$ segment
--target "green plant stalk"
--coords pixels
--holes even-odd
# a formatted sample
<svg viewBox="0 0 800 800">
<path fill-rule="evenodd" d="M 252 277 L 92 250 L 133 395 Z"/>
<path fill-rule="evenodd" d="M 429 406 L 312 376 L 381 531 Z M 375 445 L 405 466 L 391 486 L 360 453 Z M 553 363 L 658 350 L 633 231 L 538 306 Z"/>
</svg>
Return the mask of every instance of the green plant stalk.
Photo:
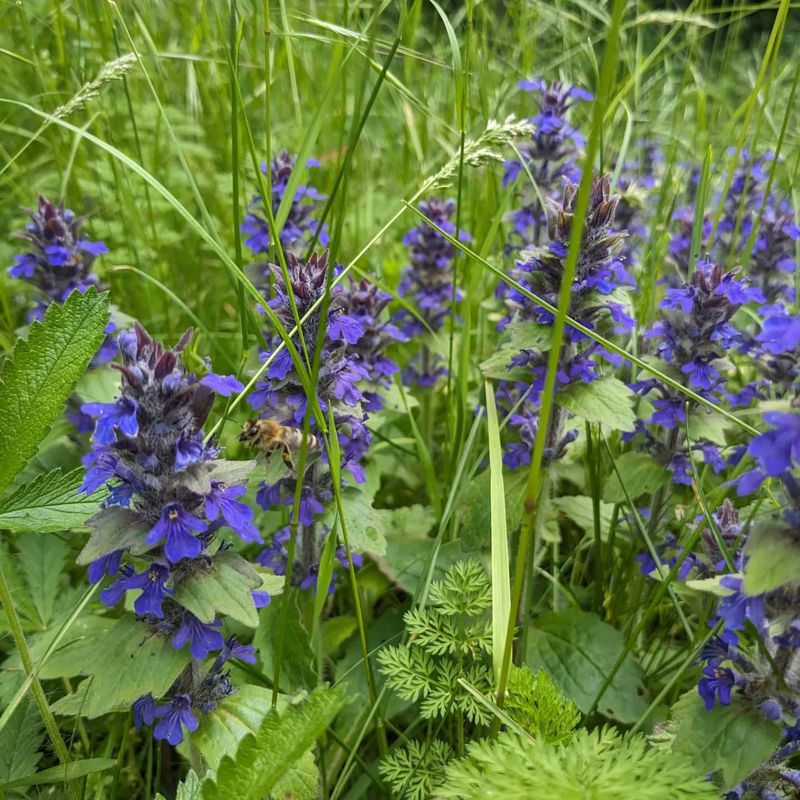
<svg viewBox="0 0 800 800">
<path fill-rule="evenodd" d="M 556 379 L 572 291 L 591 193 L 594 160 L 599 148 L 604 113 L 616 72 L 620 26 L 625 4 L 624 0 L 615 0 L 607 35 L 591 129 L 582 168 L 582 175 L 570 235 L 569 247 L 562 275 L 557 309 L 551 335 L 551 343 L 537 429 L 528 477 L 524 502 L 524 512 L 518 548 L 502 666 L 497 685 L 497 705 L 503 707 L 510 670 L 516 621 L 519 617 L 526 580 L 528 552 L 535 529 L 539 500 L 544 484 L 542 471 L 544 452 L 554 409 Z M 500 729 L 496 719 L 492 729 L 494 736 Z"/>
<path fill-rule="evenodd" d="M 3 569 L 0 562 L 0 602 L 5 612 L 11 633 L 25 673 L 31 677 L 31 686 L 34 699 L 56 754 L 61 764 L 67 767 L 70 763 L 69 753 L 63 740 L 39 679 L 35 673 L 31 657 L 24 634 Z M 81 794 L 77 782 L 73 780 L 70 784 L 72 793 L 75 798 L 80 798 Z"/>
<path fill-rule="evenodd" d="M 729 167 L 721 194 L 721 199 L 714 220 L 708 243 L 709 249 L 713 246 L 724 208 L 724 201 L 728 194 L 732 183 L 735 167 L 745 143 L 751 119 L 756 108 L 756 104 L 769 67 L 780 46 L 784 26 L 789 9 L 789 0 L 781 0 L 759 70 L 756 82 L 745 106 L 744 117 L 740 127 L 735 149 L 730 158 Z"/>
</svg>

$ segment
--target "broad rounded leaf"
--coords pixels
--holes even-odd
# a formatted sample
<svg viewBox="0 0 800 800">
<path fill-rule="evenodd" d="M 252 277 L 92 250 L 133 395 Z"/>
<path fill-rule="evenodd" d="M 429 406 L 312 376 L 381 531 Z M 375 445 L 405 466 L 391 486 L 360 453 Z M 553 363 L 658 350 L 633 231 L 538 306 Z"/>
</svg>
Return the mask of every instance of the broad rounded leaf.
<svg viewBox="0 0 800 800">
<path fill-rule="evenodd" d="M 544 614 L 533 623 L 529 632 L 527 662 L 531 670 L 545 669 L 567 697 L 573 699 L 583 713 L 588 712 L 624 648 L 623 635 L 594 614 L 575 609 Z M 642 679 L 642 669 L 628 654 L 600 699 L 597 707 L 600 712 L 623 723 L 635 723 L 646 711 L 647 705 Z"/>
</svg>

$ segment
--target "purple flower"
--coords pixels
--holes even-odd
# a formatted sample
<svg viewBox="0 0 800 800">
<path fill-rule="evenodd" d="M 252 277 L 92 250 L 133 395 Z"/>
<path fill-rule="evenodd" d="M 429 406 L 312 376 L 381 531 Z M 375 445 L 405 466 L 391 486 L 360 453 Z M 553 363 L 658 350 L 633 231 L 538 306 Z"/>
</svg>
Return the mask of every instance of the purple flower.
<svg viewBox="0 0 800 800">
<path fill-rule="evenodd" d="M 212 481 L 212 491 L 206 496 L 205 505 L 206 516 L 213 521 L 221 514 L 226 524 L 245 541 L 263 542 L 258 530 L 253 522 L 253 509 L 243 503 L 237 501 L 238 498 L 246 494 L 246 488 L 242 486 L 228 486 Z"/>
<path fill-rule="evenodd" d="M 761 470 L 769 476 L 778 476 L 791 469 L 794 464 L 800 463 L 800 414 L 777 412 L 769 412 L 764 415 L 764 420 L 774 428 L 761 434 L 753 439 L 748 448 L 748 453 L 754 457 L 759 463 Z"/>
<path fill-rule="evenodd" d="M 122 397 L 113 403 L 88 403 L 81 406 L 82 412 L 96 419 L 94 434 L 94 439 L 103 444 L 114 444 L 116 440 L 115 428 L 118 428 L 125 436 L 134 437 L 138 434 L 139 426 L 137 415 L 138 405 L 131 397 Z"/>
<path fill-rule="evenodd" d="M 150 545 L 156 545 L 165 539 L 164 551 L 170 563 L 176 563 L 184 558 L 197 558 L 204 547 L 201 542 L 191 531 L 201 532 L 205 530 L 206 526 L 201 520 L 191 514 L 187 513 L 180 503 L 166 505 L 158 521 L 147 535 L 146 542 Z"/>
<path fill-rule="evenodd" d="M 209 652 L 222 649 L 225 641 L 222 633 L 218 630 L 222 623 L 216 620 L 211 623 L 203 623 L 189 611 L 185 611 L 180 625 L 172 640 L 172 646 L 178 650 L 188 643 L 190 644 L 190 652 L 193 658 L 198 660 L 206 658 Z"/>
<path fill-rule="evenodd" d="M 202 377 L 200 381 L 201 385 L 208 387 L 220 396 L 225 397 L 242 392 L 244 388 L 243 384 L 234 376 L 230 375 L 221 375 L 211 372 Z"/>
<path fill-rule="evenodd" d="M 112 577 L 117 574 L 120 568 L 120 562 L 124 551 L 117 550 L 96 560 L 90 564 L 87 571 L 90 584 L 98 583 L 106 575 Z"/>
<path fill-rule="evenodd" d="M 698 693 L 704 702 L 706 709 L 710 711 L 714 707 L 716 700 L 722 705 L 730 705 L 731 699 L 731 692 L 735 684 L 735 676 L 732 669 L 708 665 L 703 671 L 703 676 L 698 684 Z"/>
<path fill-rule="evenodd" d="M 148 570 L 135 575 L 132 570 L 114 583 L 100 594 L 100 598 L 102 602 L 110 607 L 117 605 L 127 591 L 133 589 L 142 589 L 141 593 L 134 603 L 134 609 L 138 615 L 149 615 L 159 618 L 164 618 L 162 603 L 165 593 L 172 594 L 172 590 L 165 587 L 165 583 L 169 577 L 169 569 L 165 566 L 153 563 Z"/>
<path fill-rule="evenodd" d="M 197 730 L 199 723 L 192 711 L 192 705 L 190 696 L 181 694 L 173 698 L 168 705 L 158 707 L 155 711 L 155 716 L 161 720 L 154 729 L 154 738 L 164 740 L 175 746 L 184 739 L 183 728 L 190 732 Z"/>
<path fill-rule="evenodd" d="M 156 717 L 156 708 L 155 701 L 151 694 L 149 693 L 137 699 L 133 704 L 133 717 L 134 725 L 137 730 L 141 728 L 142 724 L 148 725 L 152 725 Z"/>
<path fill-rule="evenodd" d="M 764 623 L 765 616 L 764 599 L 762 595 L 754 596 L 746 595 L 741 589 L 743 579 L 733 576 L 725 576 L 720 581 L 720 585 L 733 591 L 719 602 L 717 610 L 718 617 L 724 621 L 726 630 L 734 632 L 744 630 L 746 620 L 750 620 L 759 629 Z"/>
</svg>

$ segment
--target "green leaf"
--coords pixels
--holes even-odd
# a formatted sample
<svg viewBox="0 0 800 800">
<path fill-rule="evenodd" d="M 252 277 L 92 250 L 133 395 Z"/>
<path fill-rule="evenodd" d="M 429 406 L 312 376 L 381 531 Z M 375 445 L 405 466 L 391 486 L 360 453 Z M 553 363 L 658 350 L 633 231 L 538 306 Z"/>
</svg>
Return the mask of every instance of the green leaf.
<svg viewBox="0 0 800 800">
<path fill-rule="evenodd" d="M 534 672 L 542 668 L 551 676 L 566 697 L 573 699 L 583 713 L 588 712 L 604 682 L 625 647 L 623 635 L 594 614 L 575 609 L 563 611 L 546 613 L 533 622 L 529 634 L 527 656 L 527 664 Z M 641 668 L 629 654 L 598 702 L 600 712 L 623 723 L 635 723 L 647 710 Z"/>
<path fill-rule="evenodd" d="M 611 503 L 625 503 L 627 499 L 619 480 L 621 479 L 631 498 L 635 499 L 645 494 L 650 494 L 656 491 L 670 480 L 670 475 L 666 467 L 656 462 L 652 457 L 645 453 L 629 452 L 622 454 L 615 459 L 615 465 L 619 473 L 619 479 L 614 471 L 610 470 L 609 478 L 604 488 L 603 499 Z"/>
<path fill-rule="evenodd" d="M 79 706 L 83 716 L 93 718 L 120 708 L 127 708 L 141 695 L 152 693 L 154 697 L 160 697 L 167 691 L 191 658 L 187 647 L 175 649 L 168 638 L 150 632 L 149 628 L 129 615 L 120 618 L 105 638 L 87 655 L 81 674 L 93 677 L 86 687 L 82 682 L 77 692 L 58 701 L 52 707 L 56 714 L 70 715 L 75 713 L 76 696 L 82 695 Z"/>
<path fill-rule="evenodd" d="M 310 643 L 310 636 L 303 623 L 297 593 L 290 593 L 274 597 L 269 605 L 260 611 L 258 625 L 252 641 L 264 665 L 263 671 L 270 676 L 274 674 L 275 660 L 279 645 L 279 638 L 282 638 L 281 683 L 281 690 L 295 690 L 314 685 L 317 681 L 317 674 L 314 665 L 314 655 Z M 288 608 L 282 612 L 284 603 L 288 603 Z"/>
<path fill-rule="evenodd" d="M 235 758 L 225 757 L 217 770 L 216 781 L 204 784 L 204 800 L 262 800 L 288 771 L 291 766 L 302 757 L 324 731 L 345 702 L 345 694 L 342 688 L 329 689 L 318 687 L 303 704 L 290 704 L 281 712 L 270 712 L 255 736 L 247 737 L 238 748 Z"/>
<path fill-rule="evenodd" d="M 386 554 L 385 532 L 392 512 L 388 509 L 377 509 L 372 506 L 372 494 L 360 488 L 348 487 L 342 493 L 342 506 L 351 547 L 356 552 L 366 551 L 380 555 Z M 334 529 L 337 511 L 333 503 L 322 518 L 322 523 Z"/>
<path fill-rule="evenodd" d="M 553 506 L 561 513 L 568 517 L 586 533 L 592 534 L 594 530 L 594 513 L 592 497 L 580 495 L 570 495 L 553 498 L 551 501 Z M 613 517 L 613 505 L 600 500 L 600 530 L 603 537 L 607 536 Z"/>
<path fill-rule="evenodd" d="M 216 554 L 207 570 L 195 572 L 180 582 L 175 591 L 175 600 L 203 622 L 212 622 L 219 615 L 228 616 L 254 629 L 258 624 L 258 615 L 251 596 L 251 591 L 261 586 L 262 580 L 257 571 L 239 554 L 229 551 Z"/>
<path fill-rule="evenodd" d="M 0 732 L 0 783 L 7 783 L 34 773 L 42 756 L 40 749 L 44 739 L 44 729 L 38 712 L 34 703 L 28 697 L 16 709 Z"/>
<path fill-rule="evenodd" d="M 242 740 L 249 734 L 257 734 L 272 704 L 272 690 L 250 684 L 239 686 L 235 693 L 222 699 L 213 713 L 201 717 L 198 729 L 191 737 L 180 745 L 178 751 L 193 761 L 189 745 L 202 757 L 202 762 L 194 764 L 198 771 L 204 768 L 216 770 L 224 756 L 234 756 Z M 279 706 L 285 701 L 280 696 Z"/>
<path fill-rule="evenodd" d="M 632 407 L 635 395 L 629 387 L 617 378 L 608 377 L 587 383 L 574 383 L 558 394 L 556 399 L 559 405 L 576 415 L 590 422 L 600 423 L 612 430 L 631 431 L 635 428 L 636 417 Z"/>
<path fill-rule="evenodd" d="M 4 491 L 36 451 L 37 446 L 63 409 L 76 384 L 104 339 L 108 315 L 108 297 L 92 288 L 85 293 L 73 292 L 62 306 L 54 302 L 49 306 L 43 322 L 33 322 L 27 340 L 18 341 L 10 358 L 5 362 L 0 381 L 0 494 Z"/>
<path fill-rule="evenodd" d="M 315 762 L 313 748 L 307 751 L 301 758 L 292 765 L 283 777 L 279 779 L 271 791 L 269 796 L 270 800 L 315 800 L 318 796 L 318 789 L 320 777 L 318 768 Z"/>
<path fill-rule="evenodd" d="M 60 784 L 92 774 L 114 768 L 118 762 L 114 759 L 104 758 L 93 758 L 69 762 L 68 765 L 52 767 L 22 778 L 0 785 L 0 790 L 7 790 L 43 784 Z"/>
<path fill-rule="evenodd" d="M 39 476 L 31 482 L 20 487 L 0 504 L 0 528 L 16 532 L 50 533 L 84 528 L 88 518 L 95 514 L 105 493 L 100 490 L 90 497 L 77 493 L 83 478 L 83 469 L 78 469 L 65 474 L 58 470 Z"/>
<path fill-rule="evenodd" d="M 27 584 L 28 589 L 43 627 L 47 627 L 54 617 L 56 602 L 62 591 L 61 574 L 65 566 L 69 547 L 64 541 L 56 537 L 44 537 L 31 534 L 20 534 L 17 540 L 18 556 Z"/>
<path fill-rule="evenodd" d="M 510 367 L 511 359 L 522 351 L 530 349 L 544 352 L 550 349 L 552 331 L 551 327 L 533 323 L 516 321 L 508 324 L 505 330 L 505 336 L 498 349 L 485 361 L 479 365 L 484 378 L 494 378 L 508 380 L 530 380 L 530 371 L 524 368 Z"/>
<path fill-rule="evenodd" d="M 797 581 L 800 574 L 800 539 L 790 527 L 778 521 L 761 521 L 749 534 L 745 547 L 745 552 L 749 557 L 744 572 L 743 590 L 749 595 L 757 595 L 778 588 L 784 584 Z"/>
<path fill-rule="evenodd" d="M 716 445 L 723 446 L 727 444 L 724 430 L 730 426 L 727 420 L 719 414 L 711 412 L 707 409 L 699 409 L 689 414 L 688 425 L 689 436 L 692 443 L 705 442 L 710 442 Z"/>
<path fill-rule="evenodd" d="M 135 511 L 118 506 L 111 506 L 100 511 L 86 521 L 86 525 L 91 529 L 90 538 L 76 559 L 77 564 L 86 565 L 117 550 L 126 550 L 135 555 L 140 555 L 152 548 L 144 541 L 150 527 Z"/>
<path fill-rule="evenodd" d="M 702 773 L 721 771 L 725 790 L 732 788 L 771 756 L 781 741 L 781 726 L 767 719 L 754 707 L 736 695 L 729 706 L 715 705 L 712 710 L 708 711 L 695 690 L 691 690 L 682 696 L 674 706 L 674 718 L 678 728 L 673 744 L 673 750 L 686 758 Z"/>
</svg>

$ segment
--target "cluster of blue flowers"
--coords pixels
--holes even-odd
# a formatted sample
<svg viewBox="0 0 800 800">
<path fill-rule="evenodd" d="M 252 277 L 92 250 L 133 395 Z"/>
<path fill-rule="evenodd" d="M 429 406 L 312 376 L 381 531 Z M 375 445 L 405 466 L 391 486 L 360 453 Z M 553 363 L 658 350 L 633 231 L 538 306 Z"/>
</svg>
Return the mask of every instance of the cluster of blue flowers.
<svg viewBox="0 0 800 800">
<path fill-rule="evenodd" d="M 138 323 L 134 329 L 120 333 L 118 340 L 123 363 L 114 365 L 122 375 L 120 394 L 113 403 L 86 403 L 81 410 L 95 420 L 92 446 L 84 461 L 87 470 L 81 491 L 89 494 L 106 485 L 110 491 L 101 511 L 87 522 L 94 532 L 79 562 L 89 562 L 88 573 L 92 584 L 110 577 L 114 580 L 99 594 L 102 603 L 115 608 L 130 591 L 138 593 L 132 607 L 144 630 L 169 639 L 176 650 L 188 646 L 193 660 L 160 702 L 148 695 L 135 703 L 136 724 L 157 722 L 154 735 L 175 744 L 183 738 L 182 726 L 190 731 L 197 727 L 196 712 L 209 713 L 221 698 L 234 691 L 223 665 L 231 658 L 255 662 L 255 649 L 223 638 L 221 619 L 198 616 L 179 602 L 182 585 L 214 573 L 221 558 L 234 563 L 244 583 L 249 580 L 255 609 L 269 602 L 269 596 L 259 589 L 263 580 L 231 547 L 224 534 L 227 528 L 245 542 L 263 541 L 253 521 L 253 510 L 240 500 L 246 491 L 243 480 L 254 462 L 229 462 L 219 459 L 218 449 L 204 442 L 203 427 L 216 395 L 227 396 L 244 388 L 235 378 L 210 373 L 199 379 L 185 370 L 180 353 L 192 338 L 189 330 L 172 350 L 163 348 Z M 208 671 L 202 670 L 202 661 L 212 653 L 218 654 Z"/>
<path fill-rule="evenodd" d="M 530 139 L 519 146 L 518 151 L 521 157 L 505 162 L 503 185 L 508 185 L 520 178 L 524 187 L 520 207 L 511 214 L 512 225 L 519 243 L 522 247 L 542 244 L 547 225 L 546 209 L 541 202 L 558 196 L 564 178 L 577 182 L 581 176 L 576 163 L 584 141 L 583 136 L 569 123 L 569 111 L 577 102 L 593 100 L 593 95 L 584 89 L 557 81 L 550 84 L 540 78 L 519 82 L 519 88 L 539 95 L 539 111 L 529 119 L 534 128 Z"/>
<path fill-rule="evenodd" d="M 398 289 L 398 296 L 416 301 L 416 314 L 404 308 L 394 314 L 394 322 L 405 340 L 440 330 L 451 313 L 453 302 L 459 303 L 463 297 L 461 290 L 453 287 L 455 247 L 435 229 L 423 221 L 405 234 L 403 242 L 410 252 L 411 263 L 404 269 Z M 430 387 L 448 373 L 442 357 L 432 353 L 427 343 L 423 343 L 421 350 L 404 369 L 403 376 L 405 383 L 410 386 Z M 457 231 L 454 220 L 456 205 L 454 200 L 432 197 L 420 203 L 420 211 L 445 232 L 465 243 L 471 242 L 471 236 L 466 231 Z"/>
<path fill-rule="evenodd" d="M 286 249 L 298 253 L 304 248 L 309 246 L 318 226 L 316 215 L 321 203 L 325 198 L 312 185 L 299 185 L 292 197 L 288 215 L 280 234 L 281 246 Z M 250 212 L 246 215 L 240 230 L 245 236 L 245 243 L 254 254 L 268 254 L 271 243 L 269 225 L 264 212 L 264 199 L 258 194 L 250 202 Z M 278 210 L 286 192 L 289 181 L 297 159 L 288 150 L 284 150 L 274 158 L 269 166 L 271 181 L 272 203 L 272 214 L 277 217 Z M 326 225 L 319 229 L 318 244 L 323 247 L 327 245 L 329 238 Z M 307 167 L 319 167 L 319 162 L 314 159 L 308 159 Z M 267 164 L 261 164 L 261 172 L 267 174 Z"/>
<path fill-rule="evenodd" d="M 81 230 L 86 218 L 77 216 L 62 204 L 57 206 L 40 194 L 37 209 L 28 211 L 31 220 L 18 236 L 27 242 L 28 250 L 15 257 L 15 263 L 8 270 L 11 277 L 26 281 L 36 289 L 37 294 L 27 315 L 28 321 L 41 320 L 48 306 L 53 302 L 62 303 L 74 291 L 84 292 L 92 286 L 98 287 L 100 282 L 93 270 L 94 261 L 98 256 L 109 253 L 105 243 L 82 237 Z M 116 354 L 116 346 L 113 335 L 117 327 L 110 321 L 106 329 L 107 337 L 93 361 L 93 366 L 112 360 Z"/>
<path fill-rule="evenodd" d="M 317 306 L 330 288 L 335 272 L 325 251 L 304 261 L 289 252 L 286 276 L 280 267 L 272 265 L 272 295 L 267 304 L 288 331 L 295 325 L 292 297 L 299 318 L 311 313 L 302 328 L 303 341 L 297 333 L 293 340 L 297 351 L 312 367 L 318 355 L 319 368 L 314 389 L 320 410 L 335 424 L 341 456 L 341 465 L 358 483 L 365 480 L 362 462 L 372 440 L 366 424 L 368 410 L 378 410 L 382 404 L 377 393 L 397 367 L 383 353 L 385 346 L 401 335 L 395 326 L 379 319 L 389 300 L 384 294 L 364 284 L 337 285 L 330 293 L 326 317 Z M 288 474 L 262 486 L 256 498 L 263 509 L 293 506 L 298 480 L 302 481 L 297 525 L 298 559 L 291 571 L 297 585 L 308 586 L 315 582 L 322 542 L 329 532 L 317 520 L 333 497 L 333 485 L 324 450 L 309 448 L 308 462 L 302 476 Z M 285 426 L 303 430 L 308 415 L 311 436 L 318 430 L 303 381 L 287 349 L 280 350 L 264 376 L 247 400 L 262 418 L 268 418 Z M 280 529 L 257 559 L 279 574 L 285 574 L 289 528 Z M 277 350 L 282 341 L 277 332 L 269 330 L 265 332 L 271 349 L 261 354 L 264 360 Z M 343 551 L 338 552 L 341 563 L 347 564 Z"/>
<path fill-rule="evenodd" d="M 644 336 L 655 344 L 656 353 L 664 360 L 666 370 L 700 396 L 714 400 L 724 397 L 720 363 L 727 353 L 744 343 L 743 335 L 732 323 L 733 317 L 742 306 L 762 299 L 761 291 L 738 279 L 736 271 L 727 272 L 719 265 L 703 261 L 698 263 L 688 283 L 681 287 L 668 289 L 660 305 L 662 316 Z M 652 395 L 653 413 L 648 424 L 640 423 L 636 432 L 641 434 L 642 445 L 671 470 L 675 483 L 690 485 L 692 481 L 690 459 L 685 439 L 686 410 L 696 412 L 696 401 L 688 401 L 683 393 L 664 385 L 659 379 L 645 379 L 634 384 L 633 388 L 643 395 Z M 692 449 L 701 452 L 705 463 L 718 473 L 726 467 L 719 449 L 707 441 L 691 442 Z"/>
<path fill-rule="evenodd" d="M 588 328 L 606 333 L 622 333 L 630 330 L 634 323 L 624 304 L 612 296 L 623 286 L 633 282 L 619 256 L 626 233 L 614 230 L 614 217 L 619 197 L 611 193 L 609 176 L 594 176 L 584 232 L 577 260 L 568 315 Z M 523 253 L 524 260 L 518 261 L 512 274 L 517 284 L 556 307 L 574 218 L 578 186 L 566 178 L 561 202 L 547 201 L 548 245 Z M 517 375 L 524 369 L 526 381 L 505 382 L 497 393 L 508 409 L 515 408 L 508 424 L 519 433 L 519 440 L 510 444 L 506 450 L 505 463 L 512 467 L 528 463 L 537 425 L 539 401 L 546 375 L 547 353 L 538 347 L 525 347 L 512 357 L 509 367 Z M 590 383 L 600 376 L 599 358 L 618 365 L 617 359 L 577 329 L 568 324 L 557 374 L 557 385 L 560 390 L 573 382 Z M 529 298 L 515 287 L 507 286 L 504 300 L 509 311 L 501 324 L 502 329 L 523 331 L 552 325 L 554 318 L 551 312 Z M 547 454 L 549 458 L 559 457 L 567 444 L 575 438 L 576 431 L 562 431 L 563 418 L 558 417 L 553 426 Z"/>
</svg>

